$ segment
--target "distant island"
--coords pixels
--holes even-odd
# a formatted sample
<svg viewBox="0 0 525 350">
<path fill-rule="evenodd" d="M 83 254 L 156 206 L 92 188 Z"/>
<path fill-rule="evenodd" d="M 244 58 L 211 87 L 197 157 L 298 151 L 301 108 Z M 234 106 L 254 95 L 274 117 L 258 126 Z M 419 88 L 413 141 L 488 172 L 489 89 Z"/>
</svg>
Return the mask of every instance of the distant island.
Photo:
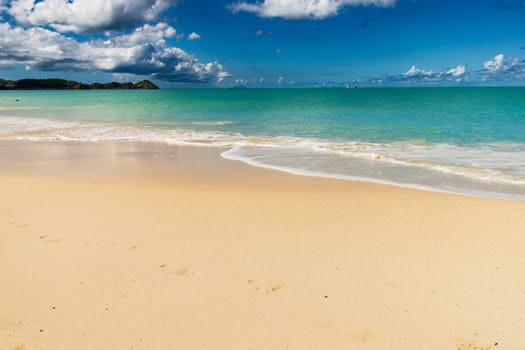
<svg viewBox="0 0 525 350">
<path fill-rule="evenodd" d="M 158 86 L 148 80 L 141 81 L 135 84 L 130 82 L 122 83 L 117 82 L 85 84 L 80 82 L 68 80 L 52 78 L 53 79 L 34 79 L 8 80 L 0 79 L 0 90 L 92 90 L 115 89 L 158 89 Z"/>
</svg>

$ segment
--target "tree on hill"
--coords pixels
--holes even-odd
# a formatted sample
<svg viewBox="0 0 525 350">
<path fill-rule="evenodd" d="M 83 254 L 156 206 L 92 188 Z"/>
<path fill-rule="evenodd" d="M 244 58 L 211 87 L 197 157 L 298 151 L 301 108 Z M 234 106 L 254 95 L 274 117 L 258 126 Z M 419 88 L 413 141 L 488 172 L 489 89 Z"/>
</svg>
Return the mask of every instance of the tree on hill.
<svg viewBox="0 0 525 350">
<path fill-rule="evenodd" d="M 122 83 L 115 82 L 105 83 L 93 83 L 90 85 L 84 84 L 80 82 L 54 78 L 49 79 L 23 79 L 16 81 L 8 81 L 0 78 L 0 89 L 7 90 L 52 90 L 75 89 L 75 90 L 82 89 L 158 89 L 157 86 L 148 80 L 144 80 L 136 84 L 130 82 Z"/>
</svg>

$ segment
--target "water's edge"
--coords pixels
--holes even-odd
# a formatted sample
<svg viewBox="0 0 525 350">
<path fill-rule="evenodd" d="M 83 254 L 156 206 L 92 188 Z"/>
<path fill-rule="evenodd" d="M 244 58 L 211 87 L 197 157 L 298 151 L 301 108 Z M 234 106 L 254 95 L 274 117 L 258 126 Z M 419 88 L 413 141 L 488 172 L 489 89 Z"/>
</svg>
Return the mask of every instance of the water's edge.
<svg viewBox="0 0 525 350">
<path fill-rule="evenodd" d="M 262 90 L 248 91 L 226 90 L 181 90 L 146 92 L 114 91 L 81 93 L 53 91 L 20 92 L 0 94 L 0 140 L 114 142 L 158 142 L 166 144 L 214 147 L 225 147 L 223 157 L 257 166 L 303 175 L 382 183 L 398 186 L 494 198 L 525 199 L 525 88 L 444 88 L 440 89 L 356 89 Z"/>
</svg>

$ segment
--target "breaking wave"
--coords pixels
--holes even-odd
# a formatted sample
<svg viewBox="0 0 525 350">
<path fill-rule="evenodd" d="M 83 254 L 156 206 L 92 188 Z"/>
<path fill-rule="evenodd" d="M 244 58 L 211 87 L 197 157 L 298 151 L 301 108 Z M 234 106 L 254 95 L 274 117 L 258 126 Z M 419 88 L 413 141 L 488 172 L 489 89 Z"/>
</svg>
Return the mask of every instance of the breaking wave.
<svg viewBox="0 0 525 350">
<path fill-rule="evenodd" d="M 444 143 L 432 144 L 417 140 L 398 142 L 380 143 L 319 139 L 282 136 L 276 137 L 254 136 L 203 129 L 233 123 L 229 121 L 192 122 L 178 128 L 177 124 L 164 125 L 126 125 L 97 122 L 65 121 L 40 118 L 2 117 L 0 121 L 0 140 L 55 141 L 99 142 L 106 141 L 137 142 L 158 142 L 175 145 L 188 145 L 227 148 L 222 154 L 224 158 L 243 161 L 249 164 L 304 175 L 386 183 L 395 185 L 490 197 L 525 199 L 525 145 L 520 143 L 488 143 L 473 145 L 459 145 Z"/>
</svg>

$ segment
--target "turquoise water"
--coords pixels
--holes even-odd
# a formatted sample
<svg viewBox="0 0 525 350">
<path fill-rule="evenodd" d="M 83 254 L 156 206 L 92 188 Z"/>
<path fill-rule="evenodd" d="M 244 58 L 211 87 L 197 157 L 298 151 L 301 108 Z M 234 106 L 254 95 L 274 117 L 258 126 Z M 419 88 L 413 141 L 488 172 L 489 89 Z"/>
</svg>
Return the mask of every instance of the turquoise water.
<svg viewBox="0 0 525 350">
<path fill-rule="evenodd" d="M 485 88 L 302 89 L 198 89 L 145 91 L 111 90 L 107 91 L 0 91 L 0 139 L 98 141 L 140 141 L 227 147 L 222 156 L 252 164 L 301 174 L 390 183 L 398 185 L 495 197 L 525 199 L 525 87 Z"/>
</svg>

